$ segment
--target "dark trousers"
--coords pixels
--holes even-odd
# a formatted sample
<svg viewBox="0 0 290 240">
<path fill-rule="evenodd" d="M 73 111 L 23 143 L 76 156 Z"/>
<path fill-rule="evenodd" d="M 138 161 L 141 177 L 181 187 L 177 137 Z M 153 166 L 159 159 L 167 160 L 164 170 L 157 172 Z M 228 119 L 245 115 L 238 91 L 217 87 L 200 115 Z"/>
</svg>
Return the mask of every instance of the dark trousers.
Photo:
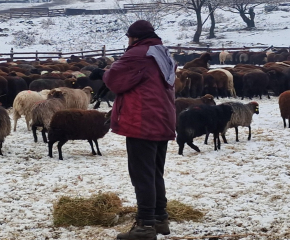
<svg viewBox="0 0 290 240">
<path fill-rule="evenodd" d="M 166 213 L 165 209 L 167 205 L 165 186 L 163 176 L 168 141 L 153 141 L 126 137 L 126 142 L 128 158 L 128 168 L 132 184 L 135 188 L 138 209 L 138 213 L 137 217 L 140 219 L 150 220 L 155 218 L 154 215 L 161 215 Z"/>
</svg>

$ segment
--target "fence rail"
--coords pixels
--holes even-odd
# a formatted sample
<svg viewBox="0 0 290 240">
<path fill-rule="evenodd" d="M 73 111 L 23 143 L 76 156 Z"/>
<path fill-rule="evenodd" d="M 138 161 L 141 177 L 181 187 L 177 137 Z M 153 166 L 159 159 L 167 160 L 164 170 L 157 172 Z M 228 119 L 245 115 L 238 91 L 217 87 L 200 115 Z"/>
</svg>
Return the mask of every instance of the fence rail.
<svg viewBox="0 0 290 240">
<path fill-rule="evenodd" d="M 123 55 L 125 51 L 125 47 L 120 49 L 106 49 L 105 45 L 100 49 L 94 50 L 90 50 L 70 52 L 63 52 L 59 51 L 53 52 L 41 52 L 37 51 L 33 52 L 14 52 L 13 47 L 9 53 L 0 53 L 0 61 L 15 60 L 33 60 L 48 59 L 69 58 L 72 54 L 81 58 L 91 57 L 112 56 L 119 56 Z M 168 46 L 170 53 L 180 53 L 184 51 L 211 52 L 227 50 L 228 51 L 243 51 L 247 50 L 248 51 L 260 49 L 262 51 L 272 48 L 281 49 L 289 49 L 290 52 L 290 47 L 277 47 L 272 46 L 266 47 L 259 46 L 245 47 L 247 46 L 239 47 L 235 47 L 227 48 L 223 47 L 219 48 L 210 48 L 209 46 L 205 47 L 194 47 L 172 46 Z"/>
</svg>

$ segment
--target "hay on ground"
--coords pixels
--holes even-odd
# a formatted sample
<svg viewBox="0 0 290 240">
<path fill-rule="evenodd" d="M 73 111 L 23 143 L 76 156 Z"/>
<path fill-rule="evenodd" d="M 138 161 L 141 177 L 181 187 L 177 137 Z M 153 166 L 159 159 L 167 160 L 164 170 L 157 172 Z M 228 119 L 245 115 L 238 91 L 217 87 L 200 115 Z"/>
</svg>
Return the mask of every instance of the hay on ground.
<svg viewBox="0 0 290 240">
<path fill-rule="evenodd" d="M 121 201 L 117 195 L 113 193 L 100 193 L 96 195 L 93 195 L 89 198 L 73 198 L 65 196 L 61 197 L 58 202 L 54 204 L 54 209 L 53 213 L 54 221 L 54 225 L 58 227 L 61 226 L 87 226 L 94 225 L 111 226 L 115 225 L 118 221 L 119 214 L 122 210 L 121 205 L 122 205 Z"/>
<path fill-rule="evenodd" d="M 192 221 L 196 222 L 201 221 L 204 215 L 202 212 L 194 209 L 190 206 L 184 204 L 178 201 L 174 200 L 173 201 L 169 201 L 167 204 L 167 211 L 169 215 L 169 220 L 172 220 L 177 222 L 188 221 L 192 220 Z"/>
</svg>

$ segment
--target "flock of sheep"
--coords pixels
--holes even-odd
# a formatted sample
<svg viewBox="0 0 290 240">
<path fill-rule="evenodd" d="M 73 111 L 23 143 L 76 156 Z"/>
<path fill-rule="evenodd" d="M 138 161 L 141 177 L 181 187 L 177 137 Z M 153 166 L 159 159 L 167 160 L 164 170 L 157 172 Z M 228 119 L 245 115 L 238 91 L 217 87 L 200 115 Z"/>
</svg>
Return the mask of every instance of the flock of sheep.
<svg viewBox="0 0 290 240">
<path fill-rule="evenodd" d="M 282 62 L 266 62 L 263 67 L 252 64 L 243 64 L 239 63 L 232 67 L 217 68 L 209 70 L 208 67 L 217 53 L 203 53 L 197 58 L 184 64 L 183 68 L 179 68 L 176 74 L 176 107 L 177 127 L 176 125 L 177 137 L 176 139 L 179 146 L 179 154 L 183 154 L 183 151 L 185 143 L 193 149 L 199 152 L 199 148 L 193 144 L 193 138 L 206 134 L 205 143 L 207 143 L 208 135 L 213 132 L 214 138 L 214 150 L 220 149 L 220 142 L 219 135 L 221 135 L 225 144 L 227 141 L 225 135 L 228 128 L 235 128 L 236 134 L 236 141 L 238 141 L 238 126 L 249 127 L 249 133 L 248 140 L 251 140 L 251 123 L 253 114 L 259 114 L 259 104 L 253 101 L 247 104 L 235 101 L 231 101 L 215 106 L 214 98 L 224 97 L 241 98 L 242 101 L 246 96 L 250 99 L 257 95 L 261 99 L 264 94 L 270 99 L 269 91 L 275 95 L 279 96 L 279 105 L 285 128 L 286 126 L 286 119 L 290 120 L 290 61 L 286 60 Z M 247 55 L 247 59 L 254 63 L 259 60 L 264 61 L 267 56 L 266 52 L 258 52 Z M 290 57 L 289 52 L 284 50 L 276 53 L 269 53 L 267 58 L 280 59 Z M 226 53 L 222 50 L 218 55 L 222 64 L 227 56 L 232 58 L 233 54 Z M 246 58 L 246 53 L 240 52 L 239 58 Z M 235 57 L 238 56 L 236 52 Z"/>
<path fill-rule="evenodd" d="M 54 61 L 50 60 L 29 62 L 23 61 L 0 63 L 0 100 L 2 107 L 0 107 L 0 155 L 4 138 L 11 132 L 11 121 L 6 109 L 12 107 L 13 111 L 14 131 L 16 131 L 18 119 L 24 115 L 28 131 L 32 130 L 34 141 L 37 142 L 37 129 L 41 128 L 43 141 L 48 144 L 48 155 L 52 158 L 53 143 L 58 142 L 57 146 L 60 160 L 63 159 L 61 147 L 69 140 L 88 140 L 93 154 L 101 155 L 97 140 L 105 136 L 110 127 L 110 112 L 100 112 L 96 110 L 88 110 L 88 106 L 92 101 L 92 96 L 104 87 L 103 81 L 92 77 L 93 70 L 108 68 L 114 59 L 105 57 L 81 59 L 72 55 L 69 60 L 61 59 Z M 185 64 L 183 68 L 177 70 L 175 86 L 176 94 L 176 124 L 177 142 L 179 146 L 178 154 L 183 154 L 185 143 L 196 151 L 201 151 L 193 142 L 194 138 L 205 135 L 205 144 L 207 144 L 209 134 L 212 133 L 214 137 L 214 150 L 220 149 L 220 142 L 219 135 L 221 134 L 223 141 L 227 143 L 225 135 L 228 128 L 235 128 L 236 134 L 236 141 L 239 141 L 238 134 L 238 126 L 249 127 L 248 141 L 251 139 L 251 123 L 253 114 L 259 114 L 259 104 L 254 101 L 246 104 L 236 101 L 229 101 L 217 106 L 213 98 L 225 97 L 240 98 L 266 95 L 270 98 L 268 90 L 279 96 L 279 104 L 285 128 L 286 120 L 290 118 L 289 104 L 290 100 L 290 61 L 276 62 L 268 62 L 262 67 L 249 64 L 238 64 L 233 67 L 226 67 L 208 70 L 208 64 L 212 57 L 210 53 L 204 53 L 199 57 Z M 114 99 L 114 94 L 109 92 L 104 97 L 108 103 Z M 97 154 L 94 149 L 93 141 L 97 149 Z"/>
</svg>

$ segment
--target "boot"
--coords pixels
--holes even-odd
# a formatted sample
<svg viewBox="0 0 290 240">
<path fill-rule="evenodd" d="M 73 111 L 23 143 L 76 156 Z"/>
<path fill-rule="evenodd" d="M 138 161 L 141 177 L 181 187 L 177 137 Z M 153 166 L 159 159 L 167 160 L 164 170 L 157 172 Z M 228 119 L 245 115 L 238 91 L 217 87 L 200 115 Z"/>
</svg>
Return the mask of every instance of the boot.
<svg viewBox="0 0 290 240">
<path fill-rule="evenodd" d="M 156 233 L 159 234 L 165 235 L 169 235 L 170 233 L 168 218 L 168 214 L 163 214 L 165 215 L 156 215 L 155 218 L 156 220 L 155 225 Z"/>
<path fill-rule="evenodd" d="M 155 220 L 146 220 L 138 219 L 134 224 L 129 232 L 125 233 L 121 233 L 117 235 L 117 240 L 157 240 L 156 233 L 156 231 L 154 227 L 155 224 Z"/>
</svg>

